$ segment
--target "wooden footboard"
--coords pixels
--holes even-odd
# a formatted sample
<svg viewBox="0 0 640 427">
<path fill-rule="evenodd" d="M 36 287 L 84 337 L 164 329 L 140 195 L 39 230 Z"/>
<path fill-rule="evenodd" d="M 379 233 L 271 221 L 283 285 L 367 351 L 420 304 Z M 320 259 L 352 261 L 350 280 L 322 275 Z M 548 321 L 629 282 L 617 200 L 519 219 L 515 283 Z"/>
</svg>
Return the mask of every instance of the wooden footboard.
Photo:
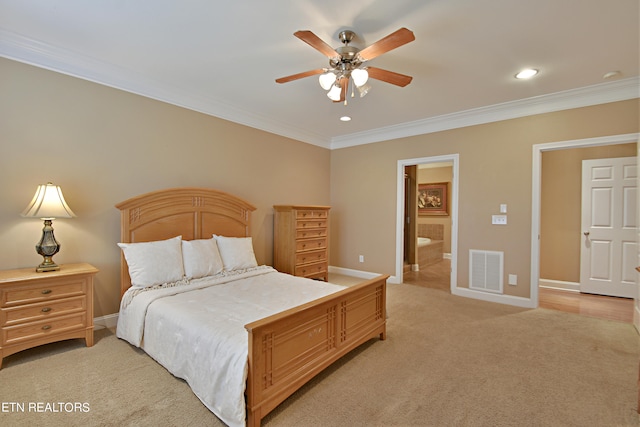
<svg viewBox="0 0 640 427">
<path fill-rule="evenodd" d="M 389 276 L 382 275 L 342 291 L 246 325 L 249 336 L 249 370 L 246 393 L 247 399 L 247 426 L 259 426 L 262 418 L 294 392 L 337 359 L 368 340 L 378 337 L 383 341 L 386 337 L 386 281 Z"/>
</svg>

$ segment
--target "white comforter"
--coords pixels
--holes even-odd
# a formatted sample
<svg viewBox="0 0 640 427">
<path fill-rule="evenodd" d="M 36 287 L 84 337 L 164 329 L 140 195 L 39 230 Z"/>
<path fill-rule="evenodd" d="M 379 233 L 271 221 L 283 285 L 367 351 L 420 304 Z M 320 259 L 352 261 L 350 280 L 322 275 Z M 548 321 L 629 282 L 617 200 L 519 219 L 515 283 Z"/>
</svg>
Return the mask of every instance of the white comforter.
<svg viewBox="0 0 640 427">
<path fill-rule="evenodd" d="M 278 272 L 270 267 L 262 266 L 233 274 L 218 275 L 184 282 L 176 286 L 162 287 L 139 292 L 133 297 L 127 294 L 123 297 L 117 327 L 117 336 L 144 350 L 177 377 L 185 379 L 199 399 L 224 422 L 232 427 L 245 425 L 245 404 L 244 395 L 248 365 L 248 335 L 243 325 L 340 290 L 342 286 L 292 276 Z"/>
</svg>

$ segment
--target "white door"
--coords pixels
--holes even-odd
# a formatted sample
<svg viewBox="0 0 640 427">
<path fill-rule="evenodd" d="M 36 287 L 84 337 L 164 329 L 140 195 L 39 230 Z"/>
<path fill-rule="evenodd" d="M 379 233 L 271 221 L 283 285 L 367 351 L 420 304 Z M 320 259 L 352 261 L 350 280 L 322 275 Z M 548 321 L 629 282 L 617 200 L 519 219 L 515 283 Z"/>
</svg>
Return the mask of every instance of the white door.
<svg viewBox="0 0 640 427">
<path fill-rule="evenodd" d="M 584 160 L 582 168 L 582 219 L 580 292 L 634 298 L 636 291 L 636 265 L 638 251 L 636 237 L 636 195 L 637 163 L 635 157 L 623 158 Z"/>
</svg>

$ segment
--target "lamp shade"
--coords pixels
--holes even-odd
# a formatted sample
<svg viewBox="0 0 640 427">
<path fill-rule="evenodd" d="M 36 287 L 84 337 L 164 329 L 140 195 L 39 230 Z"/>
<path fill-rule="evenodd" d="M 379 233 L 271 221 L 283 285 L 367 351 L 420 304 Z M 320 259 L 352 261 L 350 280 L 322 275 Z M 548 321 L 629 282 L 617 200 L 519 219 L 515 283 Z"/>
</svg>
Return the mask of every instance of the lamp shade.
<svg viewBox="0 0 640 427">
<path fill-rule="evenodd" d="M 39 185 L 33 198 L 25 210 L 20 214 L 24 217 L 31 217 L 44 219 L 69 218 L 76 216 L 67 204 L 63 196 L 62 191 L 59 186 L 56 186 L 50 183 Z"/>
<path fill-rule="evenodd" d="M 339 101 L 341 96 L 342 89 L 341 87 L 337 85 L 333 85 L 327 94 L 328 97 L 333 101 Z"/>
<path fill-rule="evenodd" d="M 328 72 L 320 75 L 319 78 L 319 82 L 321 86 L 324 90 L 329 90 L 336 80 L 336 76 L 337 75 L 330 71 Z"/>
<path fill-rule="evenodd" d="M 362 86 L 367 82 L 368 78 L 368 72 L 364 69 L 356 68 L 351 72 L 351 76 L 355 85 L 358 87 Z"/>
</svg>

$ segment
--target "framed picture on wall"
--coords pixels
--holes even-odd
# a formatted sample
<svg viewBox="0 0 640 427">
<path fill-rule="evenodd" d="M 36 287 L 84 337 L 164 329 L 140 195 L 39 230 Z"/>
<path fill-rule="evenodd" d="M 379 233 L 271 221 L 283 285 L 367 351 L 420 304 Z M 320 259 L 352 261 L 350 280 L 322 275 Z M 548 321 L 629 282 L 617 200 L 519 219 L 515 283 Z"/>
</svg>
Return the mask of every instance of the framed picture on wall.
<svg viewBox="0 0 640 427">
<path fill-rule="evenodd" d="M 437 216 L 448 215 L 448 182 L 438 183 L 418 184 L 418 214 L 422 216 L 439 215 Z"/>
</svg>

